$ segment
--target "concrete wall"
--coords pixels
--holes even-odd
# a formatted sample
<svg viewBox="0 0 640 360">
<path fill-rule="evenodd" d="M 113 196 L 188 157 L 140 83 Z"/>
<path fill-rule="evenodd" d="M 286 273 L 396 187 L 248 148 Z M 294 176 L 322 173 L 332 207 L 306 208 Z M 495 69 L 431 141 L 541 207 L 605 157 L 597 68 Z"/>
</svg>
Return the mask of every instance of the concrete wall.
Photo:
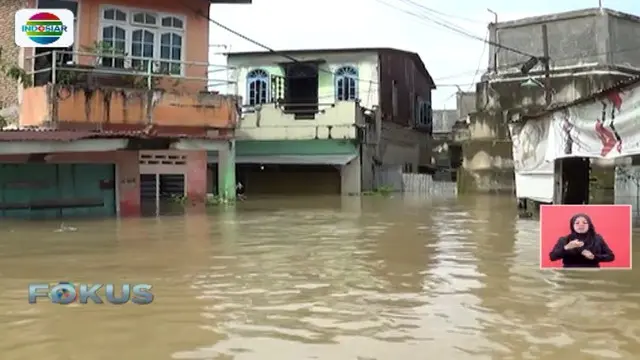
<svg viewBox="0 0 640 360">
<path fill-rule="evenodd" d="M 517 20 L 490 25 L 490 40 L 535 56 L 543 56 L 541 24 L 546 23 L 548 29 L 549 55 L 552 61 L 552 67 L 560 67 L 597 64 L 608 65 L 617 65 L 634 69 L 640 69 L 640 50 L 636 49 L 640 46 L 640 18 L 635 16 L 606 9 L 588 9 Z M 497 65 L 499 72 L 517 66 L 507 66 L 527 60 L 527 56 L 504 50 L 497 50 Z M 493 56 L 489 56 L 489 69 L 494 67 Z M 490 46 L 490 54 L 495 54 L 496 46 Z"/>
<path fill-rule="evenodd" d="M 356 52 L 354 53 L 338 53 L 332 54 L 322 53 L 296 54 L 295 59 L 299 61 L 309 61 L 322 60 L 326 62 L 320 66 L 319 77 L 319 102 L 327 104 L 333 103 L 335 99 L 335 91 L 333 77 L 333 73 L 343 66 L 355 66 L 358 70 L 358 75 L 360 79 L 358 83 L 358 93 L 362 107 L 370 109 L 378 105 L 378 77 L 378 54 L 374 52 L 368 53 Z M 228 65 L 234 69 L 230 71 L 230 81 L 237 82 L 240 96 L 247 101 L 247 90 L 246 77 L 249 72 L 259 68 L 265 70 L 271 75 L 284 76 L 283 70 L 280 64 L 286 60 L 281 55 L 265 54 L 263 55 L 230 55 L 228 59 Z"/>
<path fill-rule="evenodd" d="M 541 24 L 547 24 L 551 70 L 552 105 L 568 103 L 612 86 L 637 74 L 640 69 L 640 39 L 640 18 L 608 10 L 589 9 L 524 19 L 490 25 L 490 40 L 535 56 L 543 56 Z M 459 173 L 459 192 L 492 192 L 511 191 L 513 186 L 513 164 L 511 160 L 511 143 L 506 125 L 517 114 L 538 113 L 546 107 L 544 87 L 523 87 L 522 84 L 530 78 L 520 73 L 520 65 L 530 57 L 490 46 L 490 54 L 497 52 L 497 73 L 492 70 L 495 64 L 493 56 L 489 56 L 489 71 L 476 86 L 475 113 L 470 114 L 470 123 L 454 131 L 454 140 L 463 144 L 463 165 Z M 528 75 L 539 81 L 544 81 L 540 63 Z"/>
<path fill-rule="evenodd" d="M 459 173 L 459 193 L 472 192 L 508 192 L 513 184 L 513 163 L 504 159 L 511 159 L 511 142 L 506 123 L 511 120 L 511 116 L 519 112 L 534 112 L 544 108 L 544 90 L 521 87 L 524 78 L 503 78 L 490 81 L 482 82 L 477 85 L 476 99 L 478 111 L 470 115 L 470 122 L 463 128 L 457 130 L 454 134 L 454 142 L 463 143 L 463 166 Z M 553 96 L 554 103 L 567 103 L 611 86 L 620 81 L 628 78 L 628 74 L 611 71 L 595 71 L 579 76 L 573 76 L 569 74 L 552 77 L 551 84 L 555 92 Z"/>
<path fill-rule="evenodd" d="M 637 156 L 633 156 L 633 161 L 630 157 L 625 159 L 627 163 L 622 165 L 617 166 L 615 173 L 614 198 L 614 203 L 631 205 L 633 210 L 633 217 L 636 218 L 640 215 L 640 164 L 639 166 L 640 160 Z"/>
<path fill-rule="evenodd" d="M 476 92 L 458 92 L 456 95 L 456 103 L 457 117 L 460 119 L 464 119 L 470 114 L 476 111 Z"/>
<path fill-rule="evenodd" d="M 285 113 L 273 104 L 266 104 L 255 109 L 251 112 L 244 114 L 239 127 L 236 131 L 236 139 L 241 140 L 295 140 L 318 139 L 357 139 L 356 124 L 363 124 L 362 109 L 355 101 L 341 101 L 334 104 L 320 106 L 321 112 L 312 120 L 304 120 L 296 119 L 294 114 Z"/>
<path fill-rule="evenodd" d="M 451 133 L 453 126 L 458 119 L 458 109 L 454 110 L 433 110 L 433 134 Z"/>
<path fill-rule="evenodd" d="M 14 26 L 15 20 L 15 13 L 22 8 L 31 8 L 35 7 L 35 0 L 31 0 L 27 1 L 23 0 L 1 0 L 0 6 L 3 10 L 4 15 L 0 17 L 4 25 L 0 27 L 0 48 L 2 49 L 1 60 L 6 65 L 15 65 L 22 66 L 24 61 L 25 52 L 15 44 L 15 31 Z M 14 124 L 18 119 L 19 91 L 20 85 L 2 74 L 0 77 L 0 110 L 0 126 Z"/>
<path fill-rule="evenodd" d="M 49 85 L 33 87 L 24 90 L 20 114 L 20 126 L 46 126 L 53 123 L 70 128 L 85 128 L 106 129 L 110 126 L 125 127 L 137 126 L 140 130 L 150 125 L 201 128 L 232 129 L 236 127 L 237 117 L 236 97 L 211 93 L 171 93 L 158 90 L 113 88 L 109 89 L 94 88 L 90 89 L 84 86 Z M 65 92 L 67 96 L 53 97 L 49 94 Z"/>
<path fill-rule="evenodd" d="M 515 180 L 512 151 L 512 143 L 508 140 L 493 140 L 487 139 L 483 140 L 466 141 L 462 146 L 463 158 L 462 166 L 458 171 L 458 189 L 459 193 L 511 193 L 515 191 Z"/>
<path fill-rule="evenodd" d="M 628 16 L 621 16 L 609 15 L 609 49 L 611 52 L 609 60 L 612 64 L 626 65 L 630 65 L 635 68 L 640 68 L 640 18 Z"/>
<path fill-rule="evenodd" d="M 382 131 L 379 148 L 380 150 L 379 155 L 383 165 L 397 165 L 401 166 L 411 164 L 411 171 L 405 172 L 417 172 L 420 165 L 428 165 L 432 163 L 430 145 L 431 141 L 423 134 L 390 122 L 382 122 Z"/>
</svg>

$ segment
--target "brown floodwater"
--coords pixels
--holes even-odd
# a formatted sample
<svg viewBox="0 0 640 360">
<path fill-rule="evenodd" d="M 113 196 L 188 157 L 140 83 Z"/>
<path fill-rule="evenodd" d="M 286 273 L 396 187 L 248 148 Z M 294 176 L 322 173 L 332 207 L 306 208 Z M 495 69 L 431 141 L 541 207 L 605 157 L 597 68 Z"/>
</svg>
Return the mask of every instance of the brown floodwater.
<svg viewBox="0 0 640 360">
<path fill-rule="evenodd" d="M 137 360 L 179 359 L 290 360 L 319 359 L 333 360 L 466 359 L 635 359 L 640 352 L 640 289 L 637 271 L 563 272 L 538 270 L 538 222 L 517 219 L 515 202 L 510 198 L 486 197 L 435 200 L 404 198 L 365 197 L 359 198 L 302 198 L 253 200 L 205 214 L 179 215 L 135 219 L 81 220 L 26 222 L 2 220 L 0 248 L 0 359 L 95 360 L 119 358 Z M 57 281 L 95 283 L 152 283 L 155 301 L 148 305 L 55 305 L 42 300 L 34 305 L 28 304 L 28 283 Z"/>
</svg>

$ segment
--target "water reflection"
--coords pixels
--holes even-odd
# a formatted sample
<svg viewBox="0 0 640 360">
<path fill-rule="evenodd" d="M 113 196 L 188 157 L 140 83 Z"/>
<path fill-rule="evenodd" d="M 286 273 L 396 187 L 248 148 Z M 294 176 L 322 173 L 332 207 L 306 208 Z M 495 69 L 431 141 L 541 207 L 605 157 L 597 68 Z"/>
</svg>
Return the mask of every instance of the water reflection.
<svg viewBox="0 0 640 360">
<path fill-rule="evenodd" d="M 457 359 L 631 359 L 640 349 L 640 309 L 633 271 L 564 273 L 538 270 L 538 222 L 516 219 L 514 202 L 509 198 L 480 197 L 458 200 L 372 197 L 356 198 L 258 199 L 224 208 L 156 218 L 72 222 L 64 232 L 58 222 L 3 222 L 0 250 L 0 285 L 5 291 L 0 307 L 1 359 L 110 359 L 115 356 L 134 359 L 292 359 L 420 359 L 430 356 Z M 27 305 L 26 297 L 27 283 L 60 280 L 83 282 L 147 282 L 155 285 L 156 302 L 147 306 L 56 306 L 49 304 Z"/>
</svg>

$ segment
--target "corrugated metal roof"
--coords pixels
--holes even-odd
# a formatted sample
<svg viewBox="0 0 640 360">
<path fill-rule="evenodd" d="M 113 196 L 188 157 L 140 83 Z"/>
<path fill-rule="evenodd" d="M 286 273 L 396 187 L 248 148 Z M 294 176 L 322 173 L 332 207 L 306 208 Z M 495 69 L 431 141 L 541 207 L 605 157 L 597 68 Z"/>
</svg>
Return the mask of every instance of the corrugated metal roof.
<svg viewBox="0 0 640 360">
<path fill-rule="evenodd" d="M 4 130 L 0 131 L 0 141 L 60 141 L 65 142 L 79 140 L 94 137 L 95 135 L 90 132 L 84 131 L 67 131 L 44 129 L 18 129 L 16 130 Z"/>
<path fill-rule="evenodd" d="M 67 142 L 88 139 L 113 138 L 158 138 L 181 139 L 213 139 L 212 137 L 204 136 L 196 136 L 188 134 L 150 133 L 143 131 L 98 131 L 76 130 L 62 130 L 38 128 L 25 128 L 23 129 L 18 129 L 0 130 L 0 141 L 10 142 L 15 141 L 56 141 Z"/>
<path fill-rule="evenodd" d="M 356 158 L 357 154 L 344 154 L 340 155 L 244 155 L 236 156 L 236 164 L 272 164 L 295 165 L 344 165 Z M 209 163 L 217 163 L 218 159 L 217 155 L 209 155 Z"/>
</svg>

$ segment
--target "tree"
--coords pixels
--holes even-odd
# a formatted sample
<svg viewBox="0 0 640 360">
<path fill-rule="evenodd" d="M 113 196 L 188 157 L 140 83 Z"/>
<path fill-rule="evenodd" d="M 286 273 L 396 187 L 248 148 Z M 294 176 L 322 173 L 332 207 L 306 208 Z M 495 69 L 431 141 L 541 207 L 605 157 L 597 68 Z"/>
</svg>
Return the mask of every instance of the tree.
<svg viewBox="0 0 640 360">
<path fill-rule="evenodd" d="M 4 57 L 4 52 L 2 47 L 0 45 L 0 71 L 4 77 L 20 83 L 25 87 L 32 85 L 31 84 L 31 76 L 20 66 L 16 63 L 11 62 L 7 61 Z"/>
</svg>

